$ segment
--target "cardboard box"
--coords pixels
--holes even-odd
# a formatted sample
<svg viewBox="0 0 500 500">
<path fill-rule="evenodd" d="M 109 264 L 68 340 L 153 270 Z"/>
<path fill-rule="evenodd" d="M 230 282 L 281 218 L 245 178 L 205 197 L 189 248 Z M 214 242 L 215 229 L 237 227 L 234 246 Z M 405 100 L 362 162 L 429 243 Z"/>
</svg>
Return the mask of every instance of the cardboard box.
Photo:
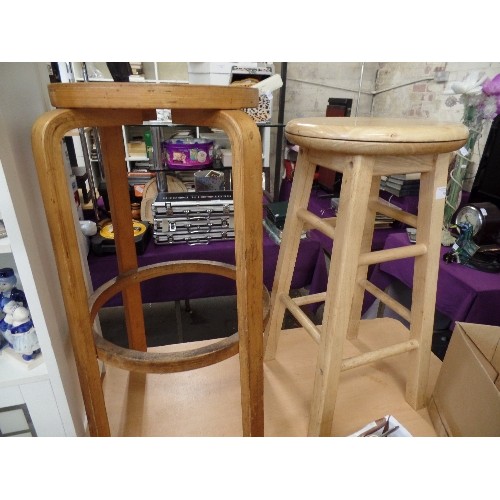
<svg viewBox="0 0 500 500">
<path fill-rule="evenodd" d="M 192 62 L 188 64 L 188 78 L 190 84 L 217 85 L 228 85 L 230 82 L 230 78 L 232 67 L 238 63 L 233 62 Z"/>
<path fill-rule="evenodd" d="M 438 436 L 465 436 L 469 437 L 488 436 L 500 436 L 500 327 L 465 323 L 456 323 L 428 408 L 429 414 Z"/>
<path fill-rule="evenodd" d="M 139 141 L 132 141 L 127 143 L 127 148 L 129 156 L 134 156 L 147 157 L 146 146 L 145 142 Z"/>
</svg>

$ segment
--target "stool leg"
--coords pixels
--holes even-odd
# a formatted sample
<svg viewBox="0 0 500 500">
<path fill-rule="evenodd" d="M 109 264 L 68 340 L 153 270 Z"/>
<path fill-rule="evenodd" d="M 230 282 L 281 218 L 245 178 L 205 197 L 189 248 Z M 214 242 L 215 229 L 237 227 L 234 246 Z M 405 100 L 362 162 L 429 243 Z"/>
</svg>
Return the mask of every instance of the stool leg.
<svg viewBox="0 0 500 500">
<path fill-rule="evenodd" d="M 270 316 L 266 327 L 264 337 L 265 351 L 264 360 L 271 360 L 275 358 L 279 337 L 282 327 L 285 311 L 285 307 L 279 298 L 283 294 L 289 294 L 302 231 L 303 231 L 303 223 L 296 215 L 299 208 L 307 209 L 311 191 L 316 165 L 308 161 L 306 153 L 300 150 L 294 176 L 283 233 L 272 290 Z"/>
<path fill-rule="evenodd" d="M 115 243 L 119 273 L 124 273 L 138 268 L 138 261 L 133 232 L 131 231 L 132 221 L 131 211 L 127 209 L 130 205 L 129 187 L 124 160 L 125 150 L 124 151 L 122 130 L 120 126 L 99 128 L 104 167 L 108 190 L 111 214 L 115 236 Z M 124 310 L 129 347 L 131 349 L 145 352 L 147 348 L 141 290 L 139 283 L 123 291 Z"/>
<path fill-rule="evenodd" d="M 69 110 L 55 110 L 41 116 L 34 124 L 32 139 L 34 157 L 55 254 L 68 323 L 80 385 L 85 407 L 90 435 L 99 437 L 110 436 L 110 431 L 100 376 L 99 366 L 97 362 L 92 327 L 88 311 L 88 300 L 81 260 L 77 234 L 72 212 L 74 201 L 69 194 L 61 146 L 61 142 L 65 133 L 72 129 L 81 127 L 93 122 L 85 120 L 85 114 Z"/>
<path fill-rule="evenodd" d="M 263 308 L 262 304 L 263 264 L 263 239 L 262 212 L 255 209 L 262 204 L 262 146 L 259 131 L 254 121 L 244 111 L 226 110 L 222 111 L 174 109 L 171 114 L 174 122 L 202 125 L 222 129 L 229 137 L 233 154 L 233 183 L 235 239 L 235 250 L 238 324 L 242 418 L 243 436 L 264 436 L 264 402 L 263 393 L 264 387 L 263 364 Z"/>
<path fill-rule="evenodd" d="M 426 403 L 426 394 L 434 320 L 438 273 L 440 255 L 441 231 L 445 199 L 444 197 L 450 154 L 446 153 L 436 156 L 433 171 L 422 173 L 420 183 L 418 213 L 417 244 L 425 244 L 428 250 L 423 256 L 415 257 L 412 299 L 410 337 L 419 341 L 419 348 L 409 352 L 409 368 L 406 391 L 406 398 L 409 404 L 416 409 L 422 408 Z"/>
<path fill-rule="evenodd" d="M 351 308 L 358 268 L 358 258 L 362 247 L 363 233 L 371 188 L 374 159 L 369 157 L 355 156 L 351 166 L 344 169 L 335 237 L 330 268 L 323 320 L 321 338 L 316 369 L 308 434 L 312 436 L 330 436 L 337 394 L 341 368 L 343 348 L 351 315 Z"/>
<path fill-rule="evenodd" d="M 351 317 L 346 338 L 352 339 L 356 338 L 358 333 L 362 307 L 365 293 L 364 288 L 358 284 L 360 280 L 366 279 L 368 272 L 368 266 L 359 266 L 357 274 L 351 312 Z M 376 211 L 372 209 L 371 210 L 369 204 L 366 211 L 366 217 L 362 240 L 361 244 L 360 253 L 366 253 L 371 251 L 374 229 L 376 215 Z M 377 201 L 379 197 L 380 185 L 380 176 L 372 178 L 371 188 L 369 196 L 369 201 Z"/>
</svg>

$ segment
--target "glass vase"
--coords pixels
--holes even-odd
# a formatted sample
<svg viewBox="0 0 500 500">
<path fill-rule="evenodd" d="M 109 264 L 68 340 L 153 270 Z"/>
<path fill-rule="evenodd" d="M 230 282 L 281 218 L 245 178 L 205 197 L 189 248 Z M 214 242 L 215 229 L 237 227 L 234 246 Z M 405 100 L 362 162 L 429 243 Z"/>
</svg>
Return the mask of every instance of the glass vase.
<svg viewBox="0 0 500 500">
<path fill-rule="evenodd" d="M 460 204 L 464 180 L 468 167 L 471 162 L 472 154 L 477 141 L 481 133 L 483 125 L 483 120 L 479 117 L 476 105 L 471 103 L 465 102 L 464 109 L 463 123 L 469 128 L 469 135 L 466 143 L 457 153 L 453 167 L 451 171 L 447 186 L 443 224 L 443 235 L 442 244 L 447 246 L 452 245 L 455 239 L 450 233 L 450 228 L 453 223 L 453 217 Z"/>
</svg>

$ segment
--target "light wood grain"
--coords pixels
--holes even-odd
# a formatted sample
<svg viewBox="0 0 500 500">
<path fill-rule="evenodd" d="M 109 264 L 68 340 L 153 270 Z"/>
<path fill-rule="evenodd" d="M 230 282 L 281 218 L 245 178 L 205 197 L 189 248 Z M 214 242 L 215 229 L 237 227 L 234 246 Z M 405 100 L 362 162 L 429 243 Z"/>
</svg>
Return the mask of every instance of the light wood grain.
<svg viewBox="0 0 500 500">
<path fill-rule="evenodd" d="M 467 127 L 459 123 L 430 120 L 366 117 L 309 117 L 290 120 L 286 126 L 286 132 L 297 136 L 303 140 L 309 138 L 323 140 L 325 145 L 331 141 L 335 143 L 345 141 L 352 143 L 349 152 L 352 154 L 360 143 L 372 143 L 374 148 L 370 154 L 376 154 L 377 143 L 392 145 L 403 144 L 407 146 L 413 144 L 422 149 L 418 149 L 419 153 L 424 153 L 427 144 L 434 144 L 438 147 L 440 142 L 446 148 L 446 143 L 466 140 L 469 134 Z M 406 153 L 411 154 L 411 149 L 406 149 Z M 331 149 L 336 145 L 329 145 Z M 439 149 L 435 152 L 443 152 Z"/>
<path fill-rule="evenodd" d="M 49 95 L 52 105 L 58 108 L 79 109 L 142 109 L 146 110 L 165 109 L 195 109 L 230 110 L 257 107 L 259 102 L 259 94 L 257 89 L 251 88 L 220 86 L 181 84 L 118 83 L 108 83 L 92 82 L 90 83 L 57 83 L 48 85 Z"/>
<path fill-rule="evenodd" d="M 264 359 L 271 360 L 275 357 L 285 312 L 285 307 L 282 301 L 277 299 L 283 294 L 289 294 L 294 268 L 294 264 L 296 260 L 301 236 L 305 224 L 297 215 L 300 209 L 306 210 L 310 196 L 316 165 L 310 162 L 305 151 L 300 150 L 294 176 L 294 180 L 288 206 L 284 232 L 282 238 L 271 295 L 271 308 L 270 317 L 265 330 L 264 337 L 265 350 Z"/>
<path fill-rule="evenodd" d="M 284 129 L 288 140 L 300 147 L 271 298 L 271 313 L 266 332 L 266 361 L 275 359 L 285 306 L 317 341 L 318 335 L 297 306 L 310 300 L 292 301 L 288 297 L 298 242 L 304 222 L 334 238 L 322 323 L 319 338 L 319 344 L 308 430 L 310 436 L 330 436 L 338 396 L 341 371 L 390 356 L 408 352 L 408 378 L 406 390 L 407 401 L 417 409 L 425 405 L 432 336 L 440 238 L 444 204 L 444 194 L 450 153 L 463 145 L 468 135 L 467 128 L 460 124 L 427 121 L 368 118 L 331 118 L 316 117 L 291 120 Z M 386 298 L 382 291 L 374 290 L 366 281 L 368 265 L 415 256 L 415 274 L 411 313 L 392 302 L 393 306 L 411 320 L 410 340 L 348 358 L 343 357 L 346 338 L 355 341 L 359 332 L 361 307 L 365 290 L 373 291 L 382 298 Z M 306 211 L 311 187 L 311 176 L 318 165 L 343 173 L 337 218 L 334 232 L 328 223 L 319 223 Z M 378 200 L 381 175 L 421 172 L 418 216 L 386 208 Z M 375 218 L 377 211 L 391 215 L 418 228 L 417 245 L 371 252 Z M 312 299 L 324 298 L 319 294 Z"/>
</svg>

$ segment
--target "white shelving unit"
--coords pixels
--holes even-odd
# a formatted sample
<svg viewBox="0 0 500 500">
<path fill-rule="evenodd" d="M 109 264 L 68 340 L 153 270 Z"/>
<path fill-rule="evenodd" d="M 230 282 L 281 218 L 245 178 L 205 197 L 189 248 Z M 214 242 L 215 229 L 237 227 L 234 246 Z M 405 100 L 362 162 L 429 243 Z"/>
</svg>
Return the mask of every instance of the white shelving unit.
<svg viewBox="0 0 500 500">
<path fill-rule="evenodd" d="M 142 62 L 144 81 L 146 83 L 188 83 L 188 66 L 186 62 Z M 105 62 L 93 62 L 87 63 L 88 81 L 114 81 Z M 72 62 L 73 71 L 74 77 L 76 81 L 84 81 L 84 77 L 81 62 Z M 93 76 L 93 67 L 103 76 L 97 77 Z"/>
<path fill-rule="evenodd" d="M 48 77 L 47 65 L 43 63 L 0 63 L 0 210 L 9 238 L 0 239 L 0 267 L 12 267 L 18 278 L 17 286 L 24 291 L 43 355 L 30 363 L 25 363 L 3 351 L 0 355 L 0 415 L 12 407 L 26 406 L 36 436 L 77 436 L 86 434 L 85 414 L 68 329 L 47 222 L 41 198 L 31 146 L 31 128 L 36 119 L 50 108 L 47 91 Z M 76 223 L 76 207 L 74 213 Z"/>
</svg>

